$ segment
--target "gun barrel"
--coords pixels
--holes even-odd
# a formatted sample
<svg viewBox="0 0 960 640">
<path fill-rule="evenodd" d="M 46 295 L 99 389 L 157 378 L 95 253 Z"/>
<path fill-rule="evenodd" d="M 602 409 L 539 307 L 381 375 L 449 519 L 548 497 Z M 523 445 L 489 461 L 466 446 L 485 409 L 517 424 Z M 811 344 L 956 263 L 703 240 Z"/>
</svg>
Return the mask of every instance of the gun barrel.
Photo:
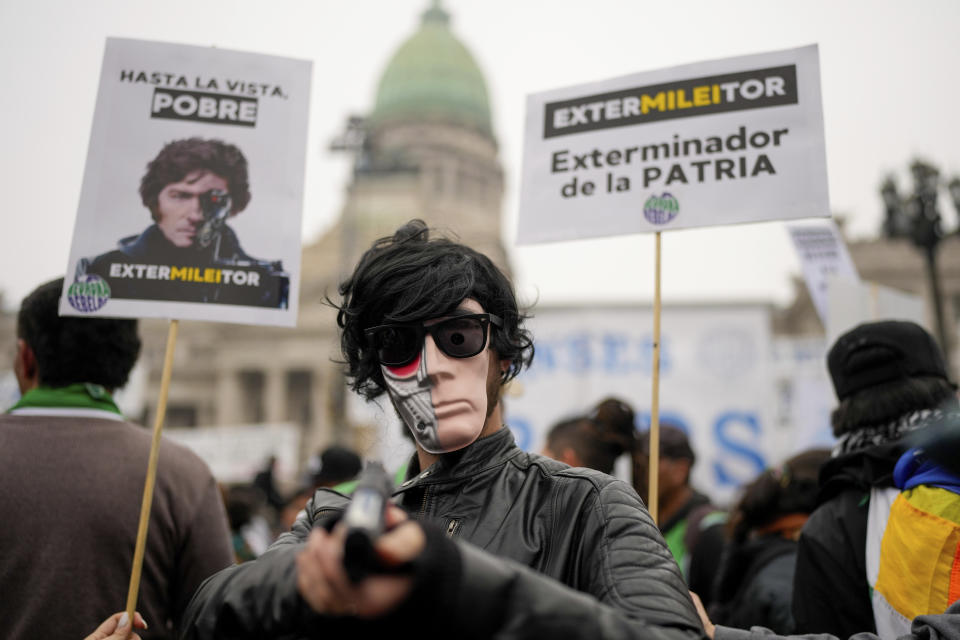
<svg viewBox="0 0 960 640">
<path fill-rule="evenodd" d="M 344 516 L 344 522 L 347 528 L 343 563 L 349 579 L 357 583 L 380 566 L 374 547 L 375 542 L 385 530 L 385 513 L 392 490 L 392 484 L 388 475 L 380 462 L 368 462 L 361 476 L 350 504 Z"/>
</svg>

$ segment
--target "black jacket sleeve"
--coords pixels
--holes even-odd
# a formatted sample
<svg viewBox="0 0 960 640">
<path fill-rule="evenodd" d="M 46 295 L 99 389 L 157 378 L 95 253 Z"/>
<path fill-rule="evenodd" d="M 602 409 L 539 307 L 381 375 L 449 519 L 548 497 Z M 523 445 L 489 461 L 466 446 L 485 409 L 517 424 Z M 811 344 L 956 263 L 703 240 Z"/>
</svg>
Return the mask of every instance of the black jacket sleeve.
<svg viewBox="0 0 960 640">
<path fill-rule="evenodd" d="M 313 499 L 292 529 L 258 559 L 216 574 L 201 587 L 188 609 L 184 639 L 243 638 L 334 637 L 339 633 L 360 637 L 389 634 L 415 623 L 428 628 L 440 622 L 446 635 L 469 638 L 532 638 L 553 637 L 603 639 L 697 640 L 704 635 L 677 568 L 661 540 L 645 509 L 637 512 L 631 495 L 616 488 L 609 489 L 594 505 L 584 525 L 591 529 L 585 533 L 584 548 L 593 550 L 583 558 L 593 564 L 585 578 L 593 584 L 592 595 L 573 589 L 524 565 L 489 554 L 467 543 L 457 542 L 428 529 L 427 548 L 415 564 L 415 586 L 410 598 L 396 611 L 375 622 L 327 618 L 311 612 L 296 590 L 295 557 L 312 526 L 328 514 L 338 512 L 346 503 L 320 505 L 321 493 Z"/>
<path fill-rule="evenodd" d="M 703 630 L 680 624 L 661 624 L 645 618 L 638 611 L 626 611 L 609 606 L 586 594 L 572 589 L 525 566 L 487 554 L 467 544 L 460 544 L 463 575 L 454 615 L 459 622 L 455 635 L 472 638 L 488 638 L 533 639 L 559 637 L 570 639 L 627 639 L 674 640 L 703 638 Z"/>
<path fill-rule="evenodd" d="M 275 638 L 298 637 L 301 630 L 318 625 L 318 618 L 300 596 L 297 589 L 295 559 L 314 525 L 322 525 L 325 518 L 331 519 L 339 517 L 349 500 L 332 491 L 320 490 L 309 502 L 289 532 L 285 533 L 263 554 L 255 560 L 230 567 L 208 578 L 195 593 L 184 616 L 181 638 L 188 640 L 214 638 Z"/>
<path fill-rule="evenodd" d="M 897 640 L 953 640 L 960 637 L 960 600 L 952 605 L 942 614 L 919 616 L 913 620 L 909 634 L 901 636 Z M 737 629 L 716 625 L 714 640 L 842 640 L 836 636 L 825 633 L 784 636 L 778 635 L 762 627 L 755 627 L 750 630 Z M 875 633 L 863 631 L 849 636 L 849 640 L 881 640 Z"/>
<path fill-rule="evenodd" d="M 868 495 L 861 491 L 848 490 L 822 505 L 813 513 L 805 525 L 799 540 L 794 582 L 792 605 L 796 632 L 801 633 L 828 633 L 844 638 L 863 631 L 876 632 L 865 565 L 865 554 Z"/>
</svg>

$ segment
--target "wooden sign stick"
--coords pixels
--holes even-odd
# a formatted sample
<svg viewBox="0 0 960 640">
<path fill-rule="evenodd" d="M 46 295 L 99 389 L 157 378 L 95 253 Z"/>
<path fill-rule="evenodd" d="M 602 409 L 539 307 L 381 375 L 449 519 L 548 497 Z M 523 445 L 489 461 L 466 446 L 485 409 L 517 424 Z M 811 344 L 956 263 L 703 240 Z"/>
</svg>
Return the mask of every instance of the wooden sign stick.
<svg viewBox="0 0 960 640">
<path fill-rule="evenodd" d="M 126 610 L 129 619 L 132 623 L 136 606 L 143 561 L 158 461 L 160 441 L 165 414 L 172 370 L 174 351 L 178 329 L 178 320 L 172 319 L 170 323 L 161 380 L 161 385 L 154 424 L 152 441 L 143 495 L 132 570 L 128 591 Z"/>
<path fill-rule="evenodd" d="M 658 524 L 658 482 L 659 460 L 659 384 L 660 362 L 661 274 L 661 232 L 655 232 L 655 270 L 653 324 L 653 353 L 652 392 L 649 443 L 648 478 L 648 509 L 654 522 Z"/>
</svg>

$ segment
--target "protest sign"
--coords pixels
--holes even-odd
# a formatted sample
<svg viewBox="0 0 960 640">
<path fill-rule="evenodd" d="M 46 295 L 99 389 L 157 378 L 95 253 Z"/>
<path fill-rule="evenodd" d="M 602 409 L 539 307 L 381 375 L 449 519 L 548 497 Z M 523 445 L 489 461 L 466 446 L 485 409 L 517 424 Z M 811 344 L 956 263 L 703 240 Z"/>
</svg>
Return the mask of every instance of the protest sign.
<svg viewBox="0 0 960 640">
<path fill-rule="evenodd" d="M 106 45 L 85 172 L 60 311 L 64 315 L 193 319 L 291 326 L 296 324 L 299 285 L 301 217 L 311 62 L 214 48 L 110 38 Z"/>
<path fill-rule="evenodd" d="M 107 40 L 83 184 L 60 308 L 61 315 L 121 317 L 166 317 L 170 322 L 125 611 L 132 618 L 138 596 L 179 319 L 193 319 L 290 326 L 296 325 L 299 283 L 301 214 L 311 62 L 211 48 L 112 38 Z"/>
<path fill-rule="evenodd" d="M 520 208 L 517 242 L 522 244 L 757 221 L 829 216 L 829 210 L 817 46 L 692 64 L 535 94 L 528 97 Z"/>
<path fill-rule="evenodd" d="M 832 278 L 838 278 L 856 283 L 860 280 L 843 238 L 832 219 L 813 223 L 795 224 L 788 225 L 788 229 L 798 255 L 808 290 L 817 312 L 825 327 L 827 326 L 829 312 L 828 299 L 828 281 Z"/>
</svg>

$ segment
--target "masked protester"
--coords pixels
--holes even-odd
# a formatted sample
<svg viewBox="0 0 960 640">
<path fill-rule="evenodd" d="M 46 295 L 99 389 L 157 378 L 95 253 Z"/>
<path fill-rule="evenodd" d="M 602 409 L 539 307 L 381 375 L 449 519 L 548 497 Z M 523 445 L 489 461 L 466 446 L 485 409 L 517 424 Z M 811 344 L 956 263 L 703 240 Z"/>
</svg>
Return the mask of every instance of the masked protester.
<svg viewBox="0 0 960 640">
<path fill-rule="evenodd" d="M 486 638 L 493 636 L 591 638 L 698 638 L 704 633 L 679 571 L 652 520 L 630 485 L 591 470 L 577 469 L 519 449 L 503 420 L 501 387 L 531 361 L 533 348 L 510 283 L 486 256 L 448 239 L 432 237 L 422 221 L 412 221 L 365 253 L 350 278 L 342 284 L 338 318 L 344 355 L 353 388 L 369 399 L 386 394 L 417 443 L 407 476 L 393 494 L 397 507 L 388 508 L 386 533 L 374 543 L 380 565 L 353 583 L 343 569 L 346 529 L 336 521 L 351 501 L 330 489 L 319 489 L 291 530 L 258 560 L 221 572 L 199 590 L 191 605 L 189 638 L 383 637 L 404 628 L 417 635 Z"/>
</svg>

